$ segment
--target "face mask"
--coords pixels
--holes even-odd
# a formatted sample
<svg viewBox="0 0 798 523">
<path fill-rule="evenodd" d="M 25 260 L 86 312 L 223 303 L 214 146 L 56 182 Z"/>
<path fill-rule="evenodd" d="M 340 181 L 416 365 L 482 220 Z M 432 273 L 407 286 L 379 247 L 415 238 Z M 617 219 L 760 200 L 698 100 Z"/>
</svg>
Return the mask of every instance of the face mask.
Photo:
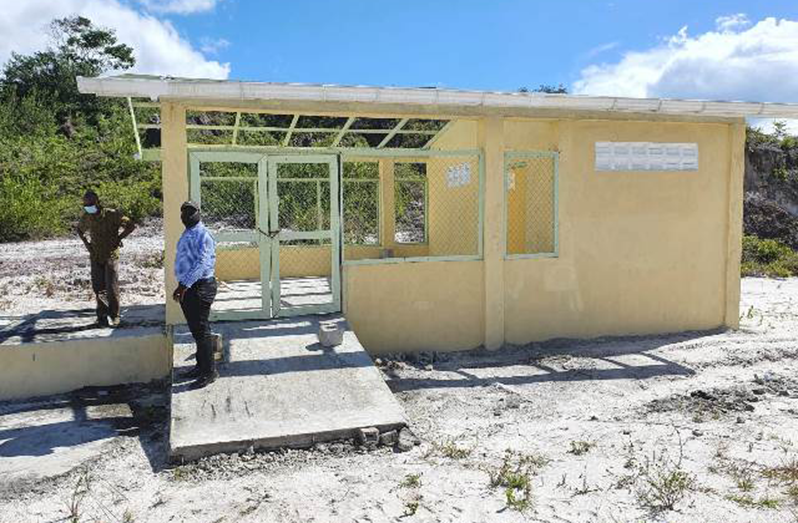
<svg viewBox="0 0 798 523">
<path fill-rule="evenodd" d="M 91 205 L 93 206 L 84 206 L 84 208 L 85 212 L 89 214 L 93 214 L 97 213 L 97 206 L 95 205 Z"/>
</svg>

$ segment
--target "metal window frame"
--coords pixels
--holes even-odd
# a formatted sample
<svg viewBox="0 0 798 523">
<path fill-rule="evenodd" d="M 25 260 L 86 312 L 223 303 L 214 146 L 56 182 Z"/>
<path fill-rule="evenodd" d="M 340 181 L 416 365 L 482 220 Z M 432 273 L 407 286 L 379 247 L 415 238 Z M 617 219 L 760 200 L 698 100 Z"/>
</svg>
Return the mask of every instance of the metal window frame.
<svg viewBox="0 0 798 523">
<path fill-rule="evenodd" d="M 502 231 L 502 249 L 505 260 L 560 258 L 559 247 L 559 151 L 506 151 L 504 155 L 503 178 L 503 211 L 504 217 Z M 509 176 L 511 163 L 516 160 L 523 159 L 534 159 L 537 158 L 551 158 L 553 162 L 553 234 L 554 248 L 552 252 L 536 253 L 510 254 L 507 250 L 508 218 Z"/>
<path fill-rule="evenodd" d="M 477 232 L 478 246 L 476 255 L 427 256 L 348 260 L 343 257 L 342 266 L 381 265 L 404 263 L 447 262 L 460 262 L 483 261 L 484 257 L 484 212 L 485 190 L 485 160 L 483 151 L 479 149 L 447 150 L 403 149 L 386 150 L 366 149 L 346 149 L 340 152 L 343 161 L 349 158 L 397 158 L 420 159 L 455 157 L 456 158 L 476 158 L 478 173 L 478 215 Z M 400 244 L 404 245 L 419 245 L 417 244 Z M 344 245 L 344 255 L 346 251 L 346 245 Z"/>
</svg>

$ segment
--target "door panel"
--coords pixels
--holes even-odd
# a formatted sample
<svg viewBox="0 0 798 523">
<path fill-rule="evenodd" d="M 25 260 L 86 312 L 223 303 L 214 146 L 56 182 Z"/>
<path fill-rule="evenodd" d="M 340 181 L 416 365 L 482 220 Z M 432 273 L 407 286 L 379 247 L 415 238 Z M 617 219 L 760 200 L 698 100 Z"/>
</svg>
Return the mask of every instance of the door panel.
<svg viewBox="0 0 798 523">
<path fill-rule="evenodd" d="M 191 152 L 190 157 L 190 198 L 200 204 L 204 222 L 217 243 L 216 277 L 219 283 L 219 292 L 211 314 L 213 320 L 259 319 L 293 315 L 335 312 L 340 311 L 340 214 L 339 159 L 333 155 L 268 155 L 261 153 L 224 152 Z"/>
<path fill-rule="evenodd" d="M 338 159 L 334 156 L 270 156 L 268 160 L 270 233 L 276 241 L 272 245 L 272 308 L 276 317 L 340 311 L 340 219 L 339 208 Z"/>
<path fill-rule="evenodd" d="M 211 314 L 212 320 L 257 319 L 271 317 L 270 292 L 269 288 L 271 276 L 270 238 L 259 231 L 267 229 L 268 219 L 268 207 L 266 165 L 262 160 L 262 155 L 236 155 L 212 153 L 194 153 L 191 157 L 191 198 L 201 205 L 203 221 L 216 241 L 216 273 L 219 289 Z"/>
</svg>

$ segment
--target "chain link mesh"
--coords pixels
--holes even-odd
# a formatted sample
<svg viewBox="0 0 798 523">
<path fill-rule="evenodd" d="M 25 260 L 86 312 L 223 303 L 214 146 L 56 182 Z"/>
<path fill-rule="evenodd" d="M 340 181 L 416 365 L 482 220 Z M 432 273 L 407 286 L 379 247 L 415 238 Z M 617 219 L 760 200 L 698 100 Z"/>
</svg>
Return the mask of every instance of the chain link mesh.
<svg viewBox="0 0 798 523">
<path fill-rule="evenodd" d="M 203 162 L 200 166 L 200 197 L 203 221 L 217 240 L 217 259 L 216 276 L 219 283 L 219 290 L 215 306 L 216 311 L 249 311 L 262 309 L 262 293 L 260 277 L 260 255 L 257 242 L 231 236 L 240 233 L 251 233 L 257 227 L 259 194 L 257 164 L 225 162 Z"/>
<path fill-rule="evenodd" d="M 556 251 L 555 208 L 555 155 L 548 155 L 508 158 L 506 171 L 507 245 L 507 254 L 550 254 Z"/>
<path fill-rule="evenodd" d="M 344 162 L 343 184 L 344 256 L 346 260 L 376 259 L 389 257 L 402 258 L 428 257 L 479 256 L 480 216 L 480 163 L 477 155 L 450 156 L 432 154 L 421 158 L 387 158 L 376 161 Z"/>
</svg>

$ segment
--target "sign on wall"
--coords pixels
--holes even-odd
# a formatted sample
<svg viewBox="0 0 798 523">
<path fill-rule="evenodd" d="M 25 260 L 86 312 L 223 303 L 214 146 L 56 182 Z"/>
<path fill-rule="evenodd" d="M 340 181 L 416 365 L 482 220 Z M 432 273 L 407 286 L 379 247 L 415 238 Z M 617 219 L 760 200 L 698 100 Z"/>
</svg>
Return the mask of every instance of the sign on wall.
<svg viewBox="0 0 798 523">
<path fill-rule="evenodd" d="M 461 187 L 469 185 L 471 180 L 471 168 L 468 162 L 450 166 L 448 166 L 446 175 L 448 187 L 452 188 L 455 187 Z"/>
<path fill-rule="evenodd" d="M 666 143 L 644 142 L 595 142 L 595 171 L 698 171 L 698 143 Z"/>
</svg>

